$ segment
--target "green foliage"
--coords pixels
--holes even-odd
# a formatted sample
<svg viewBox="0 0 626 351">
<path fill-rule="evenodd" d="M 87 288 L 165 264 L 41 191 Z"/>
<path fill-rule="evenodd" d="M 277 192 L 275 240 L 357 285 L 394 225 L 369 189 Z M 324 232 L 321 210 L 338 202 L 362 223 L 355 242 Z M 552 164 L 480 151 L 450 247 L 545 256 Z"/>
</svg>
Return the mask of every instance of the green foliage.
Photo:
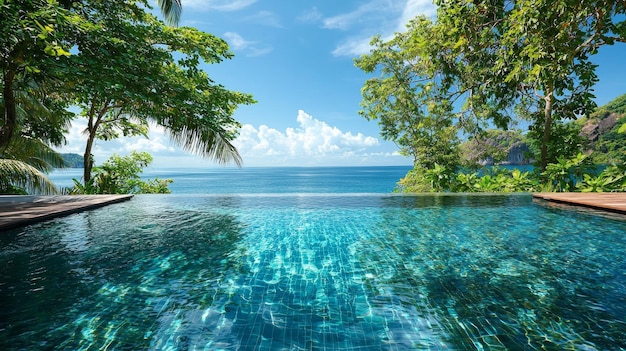
<svg viewBox="0 0 626 351">
<path fill-rule="evenodd" d="M 392 40 L 385 42 L 378 37 L 372 39 L 373 51 L 355 60 L 355 65 L 367 73 L 380 73 L 380 76 L 368 79 L 362 89 L 361 115 L 369 120 L 378 120 L 381 130 L 381 135 L 384 139 L 394 141 L 399 147 L 402 154 L 413 157 L 416 167 L 420 169 L 431 170 L 438 166 L 454 172 L 458 164 L 459 154 L 458 127 L 455 123 L 455 116 L 452 112 L 454 102 L 447 97 L 445 88 L 440 88 L 434 83 L 437 79 L 436 67 L 427 59 L 434 45 L 427 40 L 436 40 L 438 32 L 433 29 L 433 25 L 429 20 L 420 17 L 411 22 L 410 32 L 398 33 Z"/>
<path fill-rule="evenodd" d="M 411 193 L 419 193 L 432 192 L 433 190 L 432 185 L 429 180 L 425 176 L 426 170 L 416 165 L 413 169 L 409 170 L 406 176 L 399 181 L 395 190 L 396 192 Z"/>
<path fill-rule="evenodd" d="M 564 159 L 574 158 L 588 148 L 589 141 L 581 132 L 581 127 L 578 123 L 552 120 L 552 124 L 549 130 L 550 137 L 545 141 L 543 137 L 545 132 L 543 121 L 543 117 L 536 118 L 540 123 L 530 126 L 527 135 L 527 140 L 530 151 L 530 157 L 536 161 L 535 166 L 541 169 L 541 163 L 542 157 L 549 163 L 556 163 L 559 158 Z M 542 156 L 542 149 L 544 153 Z"/>
<path fill-rule="evenodd" d="M 25 162 L 18 160 L 0 158 L 0 194 L 24 195 L 29 194 L 55 194 L 58 192 L 56 187 L 47 177 L 43 172 Z"/>
<path fill-rule="evenodd" d="M 574 125 L 566 122 L 588 115 L 595 108 L 593 86 L 597 82 L 596 67 L 589 58 L 602 46 L 626 40 L 626 2 L 588 0 L 575 2 L 563 0 L 553 1 L 537 0 L 518 2 L 459 1 L 435 1 L 438 9 L 435 23 L 421 16 L 410 22 L 406 33 L 399 33 L 385 43 L 378 36 L 371 41 L 375 49 L 355 61 L 356 65 L 367 73 L 380 73 L 380 77 L 368 79 L 363 88 L 362 116 L 380 121 L 382 137 L 396 142 L 404 153 L 414 157 L 415 165 L 430 170 L 438 164 L 452 170 L 456 166 L 452 160 L 439 160 L 436 155 L 454 155 L 456 140 L 441 132 L 446 128 L 465 133 L 470 137 L 482 137 L 482 132 L 489 124 L 506 130 L 514 121 L 515 117 L 527 120 L 532 128 L 527 137 L 532 140 L 538 168 L 543 170 L 560 157 L 570 158 L 581 152 L 584 145 Z M 437 147 L 439 142 L 450 146 L 446 148 Z"/>
<path fill-rule="evenodd" d="M 164 128 L 173 141 L 189 151 L 222 163 L 231 162 L 240 165 L 242 160 L 232 142 L 237 135 L 240 125 L 232 116 L 238 105 L 255 103 L 250 95 L 228 90 L 215 82 L 200 68 L 205 64 L 218 63 L 233 56 L 224 40 L 192 28 L 169 28 L 149 12 L 149 4 L 142 0 L 60 2 L 43 0 L 17 0 L 1 4 L 0 67 L 2 71 L 2 108 L 0 112 L 0 149 L 6 147 L 17 133 L 40 139 L 52 145 L 62 145 L 69 121 L 76 116 L 65 109 L 69 106 L 79 106 L 87 122 L 88 141 L 84 155 L 85 170 L 84 181 L 89 182 L 91 175 L 91 149 L 96 138 L 108 140 L 124 136 L 146 136 L 151 123 Z M 181 4 L 179 0 L 164 0 L 158 2 L 170 24 L 177 22 Z"/>
<path fill-rule="evenodd" d="M 626 94 L 624 94 L 607 103 L 607 104 L 597 108 L 589 117 L 591 119 L 602 119 L 606 117 L 611 114 L 626 115 Z"/>
<path fill-rule="evenodd" d="M 114 154 L 102 165 L 93 169 L 94 174 L 90 181 L 84 184 L 74 178 L 74 186 L 69 192 L 73 194 L 130 194 L 153 193 L 171 193 L 167 186 L 174 181 L 170 179 L 157 179 L 145 181 L 140 179 L 140 174 L 153 160 L 151 155 L 145 152 L 133 152 L 128 156 L 121 156 Z"/>
<path fill-rule="evenodd" d="M 90 3 L 78 12 L 93 25 L 85 30 L 79 41 L 79 51 L 69 59 L 72 64 L 66 67 L 68 76 L 72 79 L 65 92 L 82 108 L 81 116 L 87 119 L 87 141 L 84 154 L 85 171 L 83 177 L 88 183 L 91 176 L 91 150 L 96 139 L 109 140 L 125 136 L 147 136 L 148 128 L 151 123 L 164 128 L 172 141 L 189 151 L 222 163 L 231 162 L 241 165 L 241 157 L 231 142 L 236 138 L 240 125 L 232 116 L 239 104 L 250 104 L 254 102 L 250 95 L 228 90 L 221 85 L 214 83 L 200 65 L 218 63 L 233 56 L 225 41 L 210 34 L 187 27 L 176 28 L 168 27 L 130 0 L 125 6 L 103 2 Z"/>
<path fill-rule="evenodd" d="M 622 133 L 621 129 L 626 128 L 626 118 L 621 118 L 614 127 L 608 132 L 601 135 L 598 141 L 595 142 L 592 157 L 595 163 L 600 164 L 618 164 L 626 162 L 626 134 Z"/>
<path fill-rule="evenodd" d="M 64 162 L 62 157 L 39 139 L 32 138 L 18 134 L 5 149 L 0 152 L 0 194 L 53 194 L 57 193 L 57 188 L 48 178 L 45 174 L 56 168 L 64 167 Z"/>
<path fill-rule="evenodd" d="M 463 172 L 452 174 L 443 167 L 438 166 L 431 170 L 417 169 L 415 168 L 408 172 L 407 176 L 399 181 L 396 191 L 412 193 L 421 192 L 465 192 L 469 193 L 476 192 L 528 192 L 537 191 L 539 182 L 530 172 L 522 172 L 517 169 L 508 170 L 498 167 L 493 167 L 489 168 L 487 173 L 471 172 L 467 173 Z"/>
<path fill-rule="evenodd" d="M 591 158 L 581 153 L 572 158 L 560 158 L 554 163 L 548 164 L 544 172 L 523 172 L 516 168 L 509 170 L 499 167 L 492 167 L 482 174 L 476 172 L 451 174 L 442 167 L 437 167 L 432 170 L 419 169 L 415 168 L 407 173 L 407 176 L 399 181 L 396 191 L 409 193 L 426 192 L 527 192 L 546 191 L 569 192 L 621 192 L 626 191 L 626 168 L 625 164 L 609 166 L 600 173 L 591 162 Z"/>
<path fill-rule="evenodd" d="M 621 192 L 626 191 L 626 171 L 623 165 L 621 166 L 610 166 L 603 170 L 600 174 L 596 176 L 589 174 L 583 174 L 583 180 L 576 185 L 576 190 L 582 192 Z"/>
</svg>

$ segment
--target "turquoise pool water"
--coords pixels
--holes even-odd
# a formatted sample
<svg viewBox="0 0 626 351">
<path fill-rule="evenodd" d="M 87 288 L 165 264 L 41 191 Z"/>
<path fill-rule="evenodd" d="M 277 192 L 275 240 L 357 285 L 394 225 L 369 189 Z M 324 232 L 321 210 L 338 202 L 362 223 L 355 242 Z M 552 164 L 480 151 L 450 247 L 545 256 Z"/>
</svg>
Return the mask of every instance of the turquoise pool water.
<svg viewBox="0 0 626 351">
<path fill-rule="evenodd" d="M 173 196 L 145 195 L 123 203 L 0 234 L 0 350 L 548 350 L 622 350 L 626 348 L 626 222 L 577 211 L 567 211 L 535 204 L 529 195 L 487 196 L 405 196 L 340 194 Z"/>
</svg>

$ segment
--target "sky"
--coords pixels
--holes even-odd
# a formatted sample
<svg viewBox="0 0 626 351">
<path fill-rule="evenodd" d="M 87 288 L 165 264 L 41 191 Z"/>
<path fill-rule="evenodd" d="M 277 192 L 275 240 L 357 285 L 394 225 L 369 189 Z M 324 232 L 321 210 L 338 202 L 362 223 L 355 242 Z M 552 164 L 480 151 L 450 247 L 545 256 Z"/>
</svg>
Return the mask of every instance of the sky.
<svg viewBox="0 0 626 351">
<path fill-rule="evenodd" d="M 240 107 L 233 116 L 242 123 L 240 135 L 234 142 L 243 158 L 244 167 L 269 166 L 356 166 L 411 165 L 412 159 L 399 155 L 396 144 L 380 137 L 377 121 L 369 121 L 360 116 L 361 88 L 369 76 L 354 66 L 354 59 L 370 51 L 369 40 L 376 35 L 389 39 L 397 32 L 404 31 L 408 21 L 418 15 L 434 16 L 436 8 L 430 0 L 328 0 L 306 1 L 262 0 L 182 0 L 183 10 L 179 25 L 194 27 L 226 40 L 235 56 L 221 63 L 201 66 L 214 81 L 229 89 L 252 94 L 258 103 Z M 93 152 L 97 165 L 103 162 L 112 154 L 127 155 L 133 150 L 150 152 L 154 158 L 153 167 L 219 167 L 215 161 L 195 156 L 170 143 L 167 134 L 157 128 L 151 128 L 150 138 L 123 138 L 112 141 L 97 141 Z M 600 82 L 595 87 L 596 102 L 601 105 L 626 92 L 626 72 L 625 68 L 626 44 L 617 44 L 611 47 L 603 47 L 595 57 Z M 78 119 L 72 126 L 66 146 L 57 150 L 82 154 L 86 138 L 82 133 L 87 122 Z"/>
</svg>

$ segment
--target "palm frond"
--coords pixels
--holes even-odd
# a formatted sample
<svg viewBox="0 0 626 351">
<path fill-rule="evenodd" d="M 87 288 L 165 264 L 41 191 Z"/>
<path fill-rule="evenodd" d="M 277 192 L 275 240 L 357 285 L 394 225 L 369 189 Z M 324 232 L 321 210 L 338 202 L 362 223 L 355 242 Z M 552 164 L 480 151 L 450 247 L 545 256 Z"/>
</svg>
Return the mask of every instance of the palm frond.
<svg viewBox="0 0 626 351">
<path fill-rule="evenodd" d="M 168 131 L 171 141 L 180 146 L 184 149 L 200 156 L 212 159 L 218 163 L 225 164 L 232 162 L 241 167 L 243 161 L 235 146 L 225 137 L 227 131 L 217 131 L 213 129 L 197 129 L 185 127 L 179 130 L 175 130 L 169 129 Z"/>
<path fill-rule="evenodd" d="M 28 194 L 57 194 L 58 190 L 53 182 L 51 182 L 45 174 L 24 162 L 18 160 L 8 159 L 0 159 L 0 191 L 7 189 L 11 186 L 25 189 Z"/>
<path fill-rule="evenodd" d="M 180 19 L 181 14 L 182 10 L 182 5 L 181 0 L 157 0 L 158 6 L 159 6 L 167 24 L 173 26 L 177 26 Z"/>
<path fill-rule="evenodd" d="M 42 172 L 49 172 L 56 168 L 61 168 L 66 167 L 65 162 L 62 156 L 39 139 L 21 136 L 15 136 L 8 147 L 3 154 L 3 158 L 19 160 L 37 169 Z"/>
</svg>

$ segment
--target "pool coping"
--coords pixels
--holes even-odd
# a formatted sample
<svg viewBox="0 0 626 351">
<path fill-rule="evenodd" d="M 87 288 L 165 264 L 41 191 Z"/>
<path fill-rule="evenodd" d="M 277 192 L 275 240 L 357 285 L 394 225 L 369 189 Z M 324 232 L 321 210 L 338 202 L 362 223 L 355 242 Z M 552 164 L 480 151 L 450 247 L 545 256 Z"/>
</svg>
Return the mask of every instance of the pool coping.
<svg viewBox="0 0 626 351">
<path fill-rule="evenodd" d="M 105 206 L 130 200 L 134 195 L 0 195 L 0 230 L 5 230 L 40 222 L 55 218 Z"/>
<path fill-rule="evenodd" d="M 0 195 L 0 230 L 6 230 L 76 213 L 101 207 L 130 200 L 135 195 L 54 195 L 50 196 L 38 195 Z M 590 208 L 620 214 L 626 214 L 626 193 L 553 193 L 544 192 L 531 194 L 533 198 L 554 203 Z"/>
</svg>

